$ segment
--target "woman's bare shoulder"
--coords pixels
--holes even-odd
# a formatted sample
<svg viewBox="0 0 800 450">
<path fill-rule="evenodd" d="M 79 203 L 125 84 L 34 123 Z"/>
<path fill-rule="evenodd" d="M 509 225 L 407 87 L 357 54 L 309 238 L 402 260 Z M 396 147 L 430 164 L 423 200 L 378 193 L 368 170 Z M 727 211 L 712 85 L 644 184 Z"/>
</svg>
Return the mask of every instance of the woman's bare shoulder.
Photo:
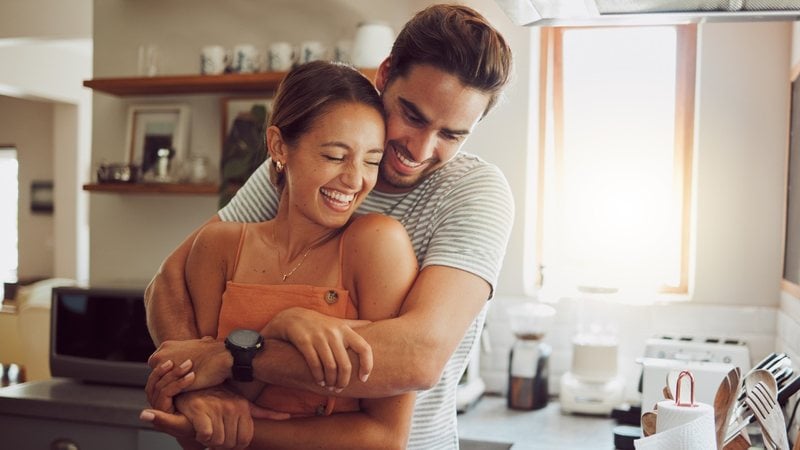
<svg viewBox="0 0 800 450">
<path fill-rule="evenodd" d="M 397 239 L 402 242 L 409 241 L 408 235 L 402 224 L 394 218 L 384 215 L 371 213 L 354 218 L 347 228 L 346 233 L 348 240 L 354 243 L 369 244 L 383 241 L 387 239 Z"/>
<path fill-rule="evenodd" d="M 376 263 L 382 263 L 387 260 L 416 262 L 412 245 L 407 232 L 402 224 L 395 219 L 384 215 L 376 214 L 367 214 L 354 219 L 346 230 L 344 245 L 347 253 L 351 256 L 354 263 L 359 266 L 369 266 Z"/>
<path fill-rule="evenodd" d="M 243 224 L 236 222 L 227 222 L 221 221 L 219 222 L 214 222 L 204 225 L 199 232 L 195 240 L 195 245 L 202 244 L 206 246 L 219 247 L 226 247 L 233 242 L 237 242 L 241 235 L 243 228 Z"/>
</svg>

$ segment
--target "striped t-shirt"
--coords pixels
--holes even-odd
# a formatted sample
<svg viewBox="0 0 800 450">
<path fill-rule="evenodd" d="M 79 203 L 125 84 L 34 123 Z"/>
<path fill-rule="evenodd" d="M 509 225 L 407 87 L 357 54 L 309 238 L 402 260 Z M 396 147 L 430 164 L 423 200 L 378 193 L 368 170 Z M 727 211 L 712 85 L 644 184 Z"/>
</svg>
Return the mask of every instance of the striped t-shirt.
<svg viewBox="0 0 800 450">
<path fill-rule="evenodd" d="M 359 207 L 358 213 L 380 213 L 393 217 L 403 224 L 410 236 L 421 270 L 430 265 L 448 266 L 469 272 L 486 280 L 494 291 L 513 221 L 513 201 L 507 181 L 498 168 L 473 155 L 462 152 L 409 192 L 398 194 L 390 194 L 373 190 Z M 460 343 L 444 368 L 441 379 L 433 388 L 417 393 L 408 449 L 458 449 L 456 413 L 456 387 L 467 365 L 470 351 L 476 343 L 484 322 L 486 310 L 486 305 L 469 327 Z M 276 214 L 279 197 L 268 176 L 268 161 L 257 169 L 228 205 L 218 212 L 221 220 L 254 222 L 267 220 Z"/>
</svg>

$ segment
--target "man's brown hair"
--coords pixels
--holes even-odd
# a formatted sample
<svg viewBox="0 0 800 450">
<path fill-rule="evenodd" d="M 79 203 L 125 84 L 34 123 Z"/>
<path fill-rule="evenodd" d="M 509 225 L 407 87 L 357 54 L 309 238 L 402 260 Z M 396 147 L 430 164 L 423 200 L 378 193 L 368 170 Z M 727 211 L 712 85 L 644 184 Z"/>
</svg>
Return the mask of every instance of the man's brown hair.
<svg viewBox="0 0 800 450">
<path fill-rule="evenodd" d="M 404 77 L 414 65 L 423 64 L 431 65 L 457 77 L 464 85 L 490 94 L 490 100 L 485 111 L 484 115 L 496 104 L 499 96 L 510 78 L 512 62 L 512 52 L 502 35 L 478 12 L 466 6 L 458 5 L 439 4 L 431 6 L 417 13 L 401 30 L 391 50 L 388 84 L 398 77 Z"/>
</svg>

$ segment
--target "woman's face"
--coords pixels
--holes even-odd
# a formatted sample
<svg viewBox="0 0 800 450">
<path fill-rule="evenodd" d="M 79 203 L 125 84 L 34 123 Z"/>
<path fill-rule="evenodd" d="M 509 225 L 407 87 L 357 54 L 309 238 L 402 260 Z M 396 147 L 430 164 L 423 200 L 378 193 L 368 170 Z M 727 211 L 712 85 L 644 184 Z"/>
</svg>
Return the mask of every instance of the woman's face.
<svg viewBox="0 0 800 450">
<path fill-rule="evenodd" d="M 385 131 L 385 123 L 380 113 L 370 106 L 354 102 L 342 102 L 333 105 L 313 123 L 312 127 L 285 153 L 286 183 L 284 189 L 289 206 L 290 214 L 298 213 L 312 222 L 333 228 L 341 227 L 346 223 L 376 183 L 379 165 L 383 154 Z"/>
</svg>

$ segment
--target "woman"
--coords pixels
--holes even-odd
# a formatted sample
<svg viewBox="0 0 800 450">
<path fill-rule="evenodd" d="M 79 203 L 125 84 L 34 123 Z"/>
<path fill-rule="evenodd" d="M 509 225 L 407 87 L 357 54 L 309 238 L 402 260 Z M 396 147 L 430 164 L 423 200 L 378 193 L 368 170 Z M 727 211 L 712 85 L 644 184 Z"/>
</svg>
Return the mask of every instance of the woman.
<svg viewBox="0 0 800 450">
<path fill-rule="evenodd" d="M 351 67 L 317 61 L 291 70 L 278 89 L 267 133 L 267 146 L 272 161 L 271 179 L 282 190 L 277 216 L 271 221 L 249 224 L 221 222 L 208 225 L 198 234 L 187 261 L 186 276 L 200 334 L 224 339 L 233 328 L 259 330 L 267 337 L 289 340 L 302 352 L 314 372 L 323 374 L 327 386 L 341 386 L 349 377 L 348 347 L 357 352 L 368 369 L 371 355 L 368 344 L 340 321 L 330 321 L 327 316 L 351 319 L 379 320 L 396 316 L 417 272 L 417 263 L 405 228 L 393 219 L 377 215 L 351 217 L 376 182 L 384 145 L 385 127 L 381 99 L 369 81 Z M 258 438 L 270 446 L 308 448 L 320 434 L 328 436 L 326 444 L 343 448 L 404 447 L 414 402 L 413 393 L 385 399 L 326 398 L 309 392 L 250 382 L 236 384 L 241 393 L 259 405 L 292 416 Z M 359 302 L 363 298 L 382 299 L 378 302 Z M 297 433 L 312 426 L 315 433 Z M 316 417 L 336 413 L 333 417 Z"/>
</svg>

